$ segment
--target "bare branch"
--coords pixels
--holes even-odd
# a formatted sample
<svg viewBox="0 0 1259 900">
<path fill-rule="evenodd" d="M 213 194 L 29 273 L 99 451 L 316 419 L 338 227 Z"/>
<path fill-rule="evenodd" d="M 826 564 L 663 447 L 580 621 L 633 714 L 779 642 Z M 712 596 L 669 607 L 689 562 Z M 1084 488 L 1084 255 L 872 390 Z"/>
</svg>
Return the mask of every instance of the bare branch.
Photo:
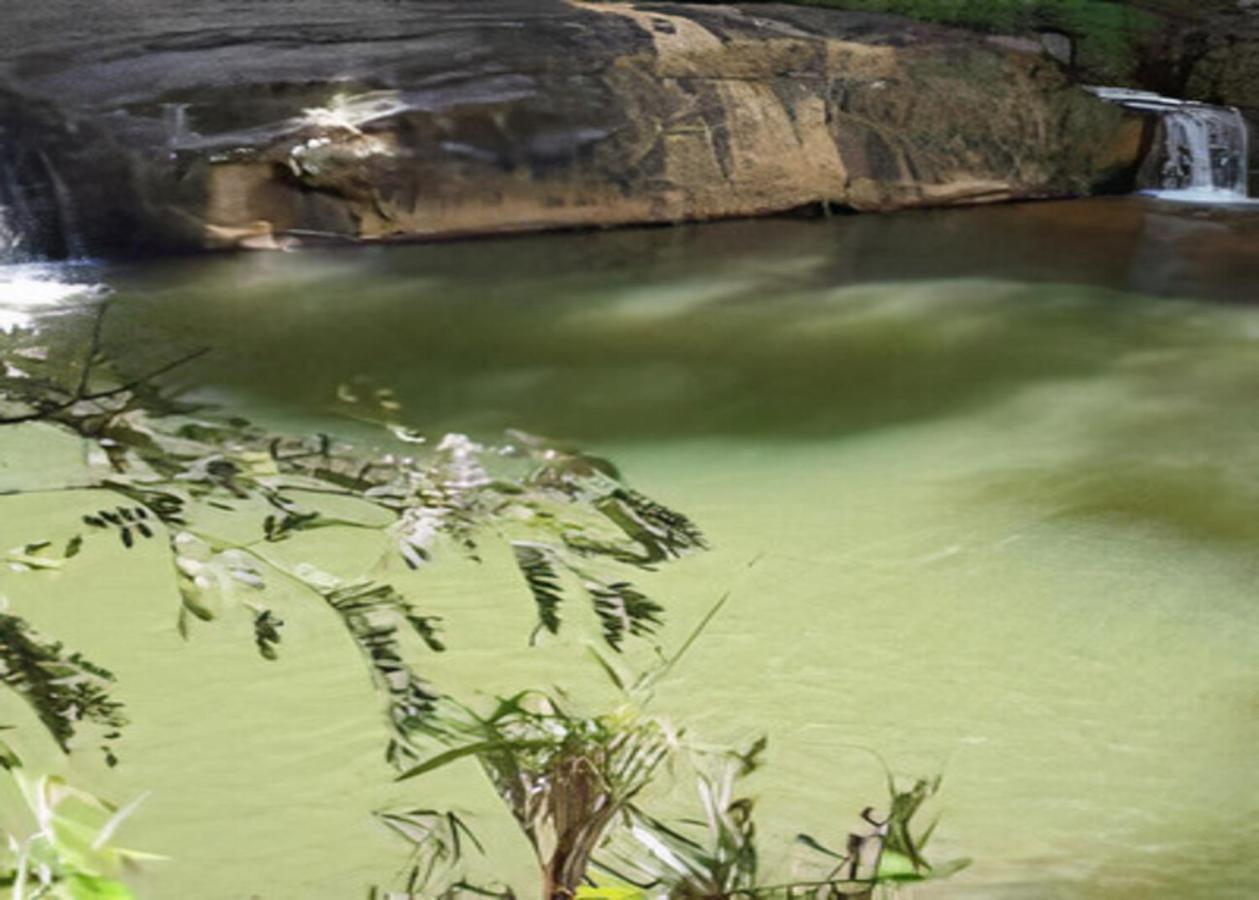
<svg viewBox="0 0 1259 900">
<path fill-rule="evenodd" d="M 82 395 L 79 399 L 87 401 L 94 401 L 129 392 L 152 380 L 170 372 L 205 355 L 210 351 L 210 347 L 204 347 L 176 359 L 120 386 L 108 390 Z"/>
</svg>

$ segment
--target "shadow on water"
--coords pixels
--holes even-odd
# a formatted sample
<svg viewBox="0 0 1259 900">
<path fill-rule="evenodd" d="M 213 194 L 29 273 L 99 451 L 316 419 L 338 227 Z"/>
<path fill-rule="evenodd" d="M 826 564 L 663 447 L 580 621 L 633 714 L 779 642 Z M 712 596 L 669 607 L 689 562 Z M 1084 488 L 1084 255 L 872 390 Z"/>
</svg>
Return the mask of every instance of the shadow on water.
<svg viewBox="0 0 1259 900">
<path fill-rule="evenodd" d="M 397 248 L 336 250 L 178 262 L 117 275 L 124 300 L 112 329 L 113 347 L 141 366 L 146 349 L 195 342 L 215 349 L 196 377 L 222 390 L 247 392 L 316 412 L 326 409 L 341 385 L 387 387 L 397 392 L 412 423 L 424 428 L 495 432 L 514 425 L 585 441 L 766 434 L 827 435 L 941 416 L 1001 398 L 1033 381 L 1086 375 L 1112 366 L 1117 351 L 1180 338 L 1160 331 L 1161 311 L 1120 293 L 1156 283 L 1192 296 L 1237 300 L 1243 283 L 1229 266 L 1259 268 L 1259 230 L 1184 214 L 1164 214 L 1156 203 L 1102 202 L 1019 206 L 808 222 L 793 220 Z M 1218 261 L 1199 264 L 1193 246 L 1205 236 Z"/>
<path fill-rule="evenodd" d="M 1113 348 L 1106 388 L 1046 441 L 1070 442 L 1071 450 L 1046 466 L 985 472 L 981 496 L 993 501 L 1040 507 L 1047 516 L 1062 520 L 1109 520 L 1118 525 L 1143 527 L 1251 556 L 1259 534 L 1259 409 L 1253 401 L 1259 394 L 1259 317 L 1174 303 L 1164 310 L 1164 326 L 1133 336 L 1126 346 Z"/>
</svg>

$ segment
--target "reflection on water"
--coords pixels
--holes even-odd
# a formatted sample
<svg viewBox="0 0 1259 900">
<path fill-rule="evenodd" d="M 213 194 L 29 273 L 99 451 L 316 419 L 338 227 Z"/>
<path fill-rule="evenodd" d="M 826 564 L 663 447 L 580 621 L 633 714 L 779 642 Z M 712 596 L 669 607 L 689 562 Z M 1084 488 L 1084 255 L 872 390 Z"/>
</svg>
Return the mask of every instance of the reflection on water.
<svg viewBox="0 0 1259 900">
<path fill-rule="evenodd" d="M 1115 340 L 1180 342 L 1178 331 L 1158 331 L 1159 314 L 1128 293 L 1247 301 L 1259 281 L 1259 215 L 1225 218 L 1213 213 L 1168 215 L 1158 204 L 1100 201 L 840 219 L 827 222 L 775 221 L 370 251 L 329 251 L 204 261 L 119 275 L 134 296 L 114 332 L 131 354 L 175 340 L 215 347 L 202 372 L 218 390 L 265 391 L 313 411 L 323 410 L 340 385 L 358 378 L 398 390 L 414 420 L 433 427 L 496 433 L 511 425 L 585 441 L 735 434 L 828 434 L 966 408 L 1050 374 L 1083 376 L 1111 364 L 1105 349 Z"/>
<path fill-rule="evenodd" d="M 1079 203 L 803 223 L 779 221 L 441 246 L 183 261 L 111 273 L 120 300 L 107 324 L 106 345 L 136 372 L 167 358 L 171 343 L 214 347 L 194 375 L 202 393 L 284 427 L 366 434 L 337 396 L 337 386 L 394 388 L 410 425 L 492 434 L 512 425 L 576 440 L 619 461 L 631 479 L 705 525 L 717 549 L 662 571 L 651 587 L 670 609 L 672 635 L 684 633 L 727 588 L 733 599 L 661 692 L 660 707 L 713 741 L 771 733 L 770 764 L 758 782 L 767 857 L 786 869 L 797 830 L 832 837 L 838 822 L 880 791 L 880 769 L 861 748 L 876 748 L 901 773 L 946 773 L 940 856 L 974 855 L 977 866 L 922 896 L 1003 898 L 1255 897 L 1259 878 L 1240 863 L 1259 841 L 1259 684 L 1255 549 L 1259 528 L 1259 308 L 1201 301 L 1246 301 L 1259 273 L 1255 222 L 1126 203 Z M 248 636 L 206 632 L 182 647 L 160 615 L 171 587 L 133 556 L 109 576 L 68 572 L 46 604 L 22 581 L 0 586 L 72 645 L 120 671 L 136 722 L 127 785 L 156 791 L 130 842 L 177 858 L 153 876 L 154 896 L 349 896 L 398 862 L 399 848 L 372 829 L 366 810 L 416 796 L 384 783 L 375 705 L 356 665 L 318 616 L 283 606 L 293 648 L 277 666 L 255 660 Z M 522 646 L 530 611 L 505 559 L 437 567 L 413 585 L 463 642 L 427 669 L 440 684 L 489 691 L 590 680 L 577 639 L 533 650 Z M 423 786 L 422 802 L 487 812 L 493 806 L 471 769 Z M 508 823 L 492 817 L 486 829 L 500 873 L 525 859 Z M 353 554 L 353 536 L 325 530 L 305 550 L 323 559 Z M 55 514 L 38 505 L 0 510 L 37 523 Z"/>
</svg>

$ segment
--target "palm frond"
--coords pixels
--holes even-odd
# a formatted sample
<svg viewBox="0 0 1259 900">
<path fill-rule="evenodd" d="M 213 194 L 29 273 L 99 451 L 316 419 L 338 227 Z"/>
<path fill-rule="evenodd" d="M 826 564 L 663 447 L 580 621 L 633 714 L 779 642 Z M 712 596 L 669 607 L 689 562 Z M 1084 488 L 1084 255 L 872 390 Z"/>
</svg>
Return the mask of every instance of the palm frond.
<svg viewBox="0 0 1259 900">
<path fill-rule="evenodd" d="M 459 873 L 467 844 L 483 855 L 484 847 L 461 817 L 454 812 L 423 808 L 375 812 L 376 819 L 411 845 L 413 861 L 405 875 L 402 891 L 378 891 L 378 896 L 408 898 L 455 898 L 461 896 L 460 891 L 472 889 Z M 474 891 L 480 896 L 506 896 L 487 888 L 478 888 Z"/>
<path fill-rule="evenodd" d="M 590 717 L 570 713 L 557 697 L 539 692 L 525 692 L 499 700 L 494 710 L 484 717 L 465 708 L 465 716 L 449 730 L 460 735 L 458 744 L 418 765 L 401 777 L 428 773 L 463 758 L 476 757 L 533 848 L 547 886 L 545 896 L 571 897 L 586 877 L 593 854 L 606 837 L 609 828 L 649 782 L 674 745 L 675 736 L 657 720 L 626 713 Z"/>
<path fill-rule="evenodd" d="M 695 783 L 700 802 L 701 817 L 672 826 L 634 806 L 630 811 L 629 843 L 611 851 L 611 859 L 600 859 L 599 866 L 640 887 L 649 887 L 677 900 L 725 900 L 729 898 L 757 896 L 759 864 L 752 798 L 735 796 L 736 783 L 758 766 L 767 741 L 761 737 L 745 752 L 730 752 L 702 759 Z"/>
</svg>

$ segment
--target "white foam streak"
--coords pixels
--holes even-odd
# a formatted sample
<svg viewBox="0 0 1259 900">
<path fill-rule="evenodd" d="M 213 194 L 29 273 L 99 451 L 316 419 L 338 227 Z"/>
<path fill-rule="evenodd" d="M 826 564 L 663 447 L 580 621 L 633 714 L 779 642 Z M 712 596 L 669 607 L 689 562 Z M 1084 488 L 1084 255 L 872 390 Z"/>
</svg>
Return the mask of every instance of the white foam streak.
<svg viewBox="0 0 1259 900">
<path fill-rule="evenodd" d="M 0 267 L 0 332 L 8 333 L 16 329 L 32 327 L 40 316 L 60 312 L 101 296 L 109 290 L 102 284 L 66 281 L 66 271 L 59 267 L 41 264 L 19 264 Z"/>
</svg>

